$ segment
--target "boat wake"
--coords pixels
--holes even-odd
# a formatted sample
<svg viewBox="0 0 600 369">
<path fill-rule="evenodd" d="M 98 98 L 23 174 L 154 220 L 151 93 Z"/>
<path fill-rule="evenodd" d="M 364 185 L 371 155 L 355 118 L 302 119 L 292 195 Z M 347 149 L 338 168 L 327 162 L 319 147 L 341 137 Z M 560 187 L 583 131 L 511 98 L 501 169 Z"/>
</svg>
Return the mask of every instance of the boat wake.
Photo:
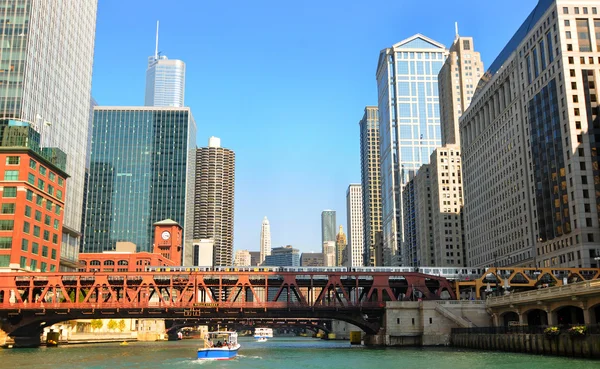
<svg viewBox="0 0 600 369">
<path fill-rule="evenodd" d="M 258 356 L 250 356 L 242 355 L 238 354 L 237 356 L 238 358 L 255 359 L 262 359 L 262 357 Z"/>
</svg>

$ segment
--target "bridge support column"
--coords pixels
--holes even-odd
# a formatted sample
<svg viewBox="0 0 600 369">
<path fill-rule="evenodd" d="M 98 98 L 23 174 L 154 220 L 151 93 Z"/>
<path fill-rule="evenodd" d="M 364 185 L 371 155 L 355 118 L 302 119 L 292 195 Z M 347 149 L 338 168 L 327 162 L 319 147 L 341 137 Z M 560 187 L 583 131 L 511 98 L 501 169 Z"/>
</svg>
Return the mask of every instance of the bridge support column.
<svg viewBox="0 0 600 369">
<path fill-rule="evenodd" d="M 591 309 L 585 308 L 583 310 L 584 324 L 588 325 L 595 324 L 592 322 L 596 320 L 592 318 L 590 310 Z"/>
<path fill-rule="evenodd" d="M 528 323 L 528 319 L 527 314 L 523 313 L 524 312 L 520 312 L 518 313 L 519 317 L 519 324 L 522 325 L 527 325 Z"/>
<path fill-rule="evenodd" d="M 386 336 L 384 332 L 379 332 L 381 333 L 373 334 L 365 334 L 364 339 L 364 345 L 367 346 L 385 346 L 386 344 Z"/>
<path fill-rule="evenodd" d="M 550 311 L 549 309 L 545 311 L 547 312 L 548 325 L 551 326 L 555 326 L 557 323 L 557 318 L 556 311 Z"/>
<path fill-rule="evenodd" d="M 499 321 L 499 315 L 497 313 L 493 313 L 492 316 L 493 321 L 493 325 L 496 327 L 500 326 Z"/>
</svg>

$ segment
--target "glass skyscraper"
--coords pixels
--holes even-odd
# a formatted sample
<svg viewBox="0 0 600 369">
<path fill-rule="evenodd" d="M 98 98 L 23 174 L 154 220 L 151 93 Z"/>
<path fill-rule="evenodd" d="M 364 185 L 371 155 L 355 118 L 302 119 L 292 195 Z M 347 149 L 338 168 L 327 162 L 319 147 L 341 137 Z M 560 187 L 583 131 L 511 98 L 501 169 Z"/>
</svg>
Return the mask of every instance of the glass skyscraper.
<svg viewBox="0 0 600 369">
<path fill-rule="evenodd" d="M 432 151 L 441 145 L 440 116 L 438 98 L 438 74 L 448 54 L 447 49 L 441 44 L 422 35 L 417 34 L 381 51 L 377 69 L 379 119 L 380 127 L 380 142 L 382 189 L 383 265 L 399 265 L 407 263 L 402 258 L 403 225 L 402 204 L 402 191 L 411 174 L 417 171 L 421 165 L 427 164 Z"/>
<path fill-rule="evenodd" d="M 185 83 L 185 63 L 180 60 L 169 60 L 166 55 L 160 55 L 158 48 L 158 23 L 157 21 L 156 44 L 155 55 L 148 57 L 148 65 L 146 77 L 145 106 L 180 107 L 184 107 Z"/>
<path fill-rule="evenodd" d="M 322 225 L 322 243 L 327 241 L 331 241 L 335 242 L 336 238 L 336 212 L 333 210 L 324 210 L 321 215 Z"/>
<path fill-rule="evenodd" d="M 117 241 L 127 241 L 135 243 L 138 251 L 152 251 L 153 233 L 153 223 L 166 219 L 171 219 L 183 226 L 185 239 L 190 239 L 193 226 L 193 214 L 196 125 L 189 108 L 127 107 L 95 107 L 92 132 L 91 158 L 87 201 L 85 239 L 81 252 L 100 252 L 114 249 Z"/>
<path fill-rule="evenodd" d="M 97 0 L 75 1 L 0 0 L 0 44 L 2 48 L 0 55 L 0 117 L 26 120 L 41 134 L 41 146 L 59 147 L 68 157 L 66 171 L 70 177 L 68 181 L 61 246 L 61 269 L 64 261 L 74 268 L 79 246 L 83 204 L 83 196 L 91 88 L 92 69 L 94 50 L 97 4 Z"/>
</svg>

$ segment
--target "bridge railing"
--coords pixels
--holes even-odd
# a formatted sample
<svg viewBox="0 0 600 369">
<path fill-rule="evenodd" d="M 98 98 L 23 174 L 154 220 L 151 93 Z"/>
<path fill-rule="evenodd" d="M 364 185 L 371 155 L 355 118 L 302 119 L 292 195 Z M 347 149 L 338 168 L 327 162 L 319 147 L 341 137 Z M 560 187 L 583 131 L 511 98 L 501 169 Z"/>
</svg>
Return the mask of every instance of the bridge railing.
<svg viewBox="0 0 600 369">
<path fill-rule="evenodd" d="M 535 290 L 523 292 L 512 293 L 508 295 L 500 296 L 493 296 L 487 298 L 486 305 L 489 306 L 500 306 L 514 303 L 536 301 L 542 299 L 552 299 L 590 293 L 596 293 L 600 292 L 600 280 L 592 280 L 565 285 L 552 287 L 542 288 Z"/>
<path fill-rule="evenodd" d="M 452 328 L 451 333 L 454 334 L 545 334 L 545 329 L 550 326 L 544 325 L 531 326 L 523 325 L 519 325 L 517 326 L 479 327 L 465 328 Z M 569 333 L 569 329 L 576 326 L 578 327 L 585 326 L 585 334 L 600 334 L 600 325 L 597 324 L 593 325 L 584 325 L 580 324 L 578 325 L 559 325 L 558 328 L 560 333 Z"/>
</svg>

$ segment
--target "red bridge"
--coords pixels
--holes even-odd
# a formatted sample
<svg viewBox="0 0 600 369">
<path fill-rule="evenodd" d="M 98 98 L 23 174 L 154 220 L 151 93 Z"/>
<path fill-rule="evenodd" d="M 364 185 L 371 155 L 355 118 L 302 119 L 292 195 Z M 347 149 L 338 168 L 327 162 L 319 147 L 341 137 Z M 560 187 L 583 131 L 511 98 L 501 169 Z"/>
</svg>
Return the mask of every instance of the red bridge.
<svg viewBox="0 0 600 369">
<path fill-rule="evenodd" d="M 354 324 L 370 334 L 378 332 L 381 326 L 386 301 L 421 299 L 456 299 L 454 290 L 446 278 L 416 273 L 306 272 L 188 272 L 64 273 L 0 273 L 0 313 L 1 329 L 15 339 L 15 344 L 23 346 L 39 344 L 39 337 L 43 328 L 65 320 L 99 318 L 160 318 L 191 321 L 212 319 L 243 320 L 264 318 L 273 319 L 310 318 L 342 320 Z"/>
</svg>

